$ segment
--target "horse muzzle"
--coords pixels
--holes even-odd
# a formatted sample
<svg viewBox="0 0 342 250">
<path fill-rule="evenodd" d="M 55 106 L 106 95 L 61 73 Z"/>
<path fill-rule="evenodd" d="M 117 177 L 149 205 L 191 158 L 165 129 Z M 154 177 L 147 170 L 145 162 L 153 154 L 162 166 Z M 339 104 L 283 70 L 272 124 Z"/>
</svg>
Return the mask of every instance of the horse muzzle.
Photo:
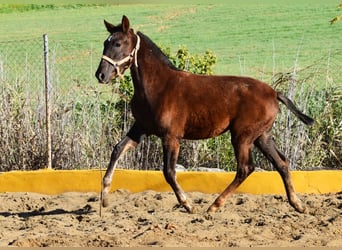
<svg viewBox="0 0 342 250">
<path fill-rule="evenodd" d="M 113 65 L 109 66 L 105 71 L 101 65 L 101 63 L 98 69 L 95 74 L 96 78 L 98 79 L 99 83 L 108 83 L 113 79 L 118 77 L 122 79 L 124 78 L 123 75 L 125 71 L 128 67 L 117 67 Z"/>
<path fill-rule="evenodd" d="M 108 84 L 113 78 L 117 77 L 118 74 L 117 71 L 119 69 L 115 68 L 111 71 L 107 69 L 108 70 L 104 70 L 99 67 L 100 68 L 96 71 L 95 76 L 98 80 L 99 84 L 100 83 Z"/>
<path fill-rule="evenodd" d="M 104 73 L 100 72 L 98 74 L 98 71 L 95 75 L 98 80 L 99 83 L 109 83 L 109 81 Z"/>
</svg>

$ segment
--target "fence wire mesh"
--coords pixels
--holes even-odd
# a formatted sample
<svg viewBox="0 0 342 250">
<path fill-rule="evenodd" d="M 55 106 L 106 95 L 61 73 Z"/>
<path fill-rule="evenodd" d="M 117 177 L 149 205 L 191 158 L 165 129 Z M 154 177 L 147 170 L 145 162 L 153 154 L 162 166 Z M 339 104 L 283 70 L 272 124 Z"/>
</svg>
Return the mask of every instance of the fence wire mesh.
<svg viewBox="0 0 342 250">
<path fill-rule="evenodd" d="M 101 51 L 94 49 L 92 45 L 79 47 L 77 43 L 49 40 L 50 66 L 50 77 L 52 84 L 51 104 L 52 108 L 52 148 L 53 168 L 60 169 L 96 168 L 107 165 L 113 147 L 128 130 L 132 121 L 129 117 L 129 104 L 125 103 L 124 116 L 118 113 L 118 96 L 115 91 L 115 87 L 104 87 L 97 85 L 94 75 Z M 32 40 L 23 40 L 10 43 L 0 43 L 0 134 L 1 138 L 0 171 L 41 169 L 46 167 L 46 145 L 45 120 L 43 38 L 39 37 Z M 274 77 L 274 85 L 280 82 L 287 86 L 279 88 L 297 102 L 302 110 L 322 119 L 330 117 L 333 121 L 318 121 L 319 125 L 310 131 L 296 121 L 295 117 L 282 108 L 276 123 L 274 134 L 281 150 L 287 154 L 293 169 L 303 169 L 315 166 L 324 167 L 341 168 L 341 122 L 338 116 L 341 115 L 341 89 L 339 83 L 342 51 L 336 51 L 311 67 L 280 73 L 268 78 Z M 200 167 L 218 168 L 225 170 L 235 170 L 235 160 L 228 133 L 220 137 L 198 142 L 183 142 L 179 162 L 189 169 Z M 151 137 L 143 141 L 137 150 L 128 153 L 120 164 L 120 168 L 139 169 L 159 169 L 162 163 L 161 145 L 157 138 Z M 272 168 L 259 153 L 254 153 L 257 164 L 271 170 Z M 311 86 L 318 81 L 326 81 L 324 91 Z M 332 105 L 337 105 L 336 109 L 328 110 Z M 329 130 L 324 131 L 327 125 Z"/>
</svg>

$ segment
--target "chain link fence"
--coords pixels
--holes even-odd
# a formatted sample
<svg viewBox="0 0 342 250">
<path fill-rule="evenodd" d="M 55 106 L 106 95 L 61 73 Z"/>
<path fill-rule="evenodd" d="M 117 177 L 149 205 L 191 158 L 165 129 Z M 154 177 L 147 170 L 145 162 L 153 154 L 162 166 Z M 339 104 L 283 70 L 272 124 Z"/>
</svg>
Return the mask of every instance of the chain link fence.
<svg viewBox="0 0 342 250">
<path fill-rule="evenodd" d="M 130 127 L 129 110 L 128 102 L 124 102 L 124 107 L 118 107 L 117 85 L 103 86 L 97 84 L 94 75 L 101 53 L 98 47 L 80 45 L 71 41 L 55 41 L 49 38 L 50 77 L 52 85 L 51 100 L 52 168 L 59 169 L 99 168 L 107 165 L 114 145 L 120 140 Z M 46 126 L 44 75 L 43 38 L 39 37 L 32 40 L 23 40 L 10 43 L 0 43 L 0 171 L 41 169 L 47 167 Z M 338 83 L 341 79 L 340 69 L 342 52 L 337 51 L 311 66 L 303 69 L 292 69 L 288 72 L 280 72 L 273 76 L 273 84 L 297 102 L 301 109 L 319 119 L 317 126 L 309 130 L 299 123 L 294 116 L 282 108 L 275 125 L 274 134 L 281 151 L 285 152 L 294 169 L 308 169 L 313 167 L 326 168 L 341 168 L 341 90 Z M 190 142 L 184 141 L 178 162 L 191 169 L 198 167 L 211 167 L 234 171 L 235 161 L 230 141 L 230 135 L 228 133 L 220 137 L 202 141 Z M 162 155 L 160 141 L 155 137 L 150 137 L 142 142 L 137 149 L 125 155 L 120 165 L 121 168 L 137 169 L 158 169 L 162 163 Z M 255 153 L 257 165 L 272 169 L 260 154 Z M 326 81 L 324 91 L 311 86 L 318 81 Z M 117 110 L 124 109 L 124 115 Z"/>
<path fill-rule="evenodd" d="M 1 90 L 0 115 L 1 120 L 0 125 L 1 143 L 0 170 L 27 169 L 37 169 L 46 167 L 46 139 L 45 128 L 46 124 L 44 78 L 43 36 L 33 40 L 23 40 L 10 43 L 0 43 L 0 70 Z M 86 111 L 83 103 L 91 93 L 91 83 L 94 83 L 92 56 L 93 51 L 91 45 L 81 50 L 75 50 L 76 44 L 65 43 L 61 41 L 50 41 L 49 48 L 50 60 L 50 77 L 52 84 L 51 96 L 52 108 L 52 115 L 53 165 L 57 168 L 75 168 L 83 166 L 99 166 L 99 161 L 87 162 L 89 151 L 88 147 L 93 147 L 88 143 L 84 143 L 85 138 L 80 131 L 85 132 L 94 124 L 85 119 L 83 124 L 76 118 L 86 114 L 92 117 L 96 117 L 89 113 L 91 104 Z M 93 95 L 97 92 L 93 90 Z"/>
</svg>

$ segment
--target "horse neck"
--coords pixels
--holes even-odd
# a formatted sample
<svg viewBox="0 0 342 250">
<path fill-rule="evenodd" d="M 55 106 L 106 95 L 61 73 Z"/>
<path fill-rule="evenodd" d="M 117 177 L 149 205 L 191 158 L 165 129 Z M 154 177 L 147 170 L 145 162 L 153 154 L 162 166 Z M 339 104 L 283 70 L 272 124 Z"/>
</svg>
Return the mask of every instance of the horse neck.
<svg viewBox="0 0 342 250">
<path fill-rule="evenodd" d="M 163 84 L 167 84 L 165 79 L 168 72 L 172 70 L 172 66 L 165 57 L 162 53 L 159 48 L 150 41 L 144 35 L 140 33 L 140 47 L 137 53 L 137 67 L 134 63 L 131 68 L 131 75 L 133 80 L 134 88 L 135 93 L 142 94 L 146 97 L 153 95 L 163 88 Z"/>
</svg>

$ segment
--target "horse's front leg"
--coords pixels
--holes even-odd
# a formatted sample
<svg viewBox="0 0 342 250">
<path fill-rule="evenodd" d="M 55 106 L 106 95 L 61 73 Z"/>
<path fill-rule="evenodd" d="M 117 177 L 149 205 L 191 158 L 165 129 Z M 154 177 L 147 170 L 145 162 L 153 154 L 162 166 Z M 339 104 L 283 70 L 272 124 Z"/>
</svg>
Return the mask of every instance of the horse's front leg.
<svg viewBox="0 0 342 250">
<path fill-rule="evenodd" d="M 111 159 L 104 177 L 103 178 L 102 184 L 101 201 L 103 207 L 109 206 L 108 205 L 108 201 L 107 194 L 108 194 L 110 190 L 114 172 L 115 169 L 118 161 L 124 153 L 130 149 L 135 148 L 143 138 L 144 134 L 140 128 L 135 124 L 133 126 L 128 133 L 120 142 L 115 145 L 111 155 Z"/>
<path fill-rule="evenodd" d="M 164 176 L 167 182 L 172 188 L 177 198 L 179 203 L 190 213 L 194 212 L 192 207 L 187 200 L 186 196 L 184 192 L 179 185 L 176 180 L 176 173 L 175 168 L 178 157 L 180 145 L 179 146 L 179 141 L 177 138 L 171 137 L 166 136 L 162 141 L 163 143 L 163 159 L 164 163 L 163 170 Z"/>
</svg>

